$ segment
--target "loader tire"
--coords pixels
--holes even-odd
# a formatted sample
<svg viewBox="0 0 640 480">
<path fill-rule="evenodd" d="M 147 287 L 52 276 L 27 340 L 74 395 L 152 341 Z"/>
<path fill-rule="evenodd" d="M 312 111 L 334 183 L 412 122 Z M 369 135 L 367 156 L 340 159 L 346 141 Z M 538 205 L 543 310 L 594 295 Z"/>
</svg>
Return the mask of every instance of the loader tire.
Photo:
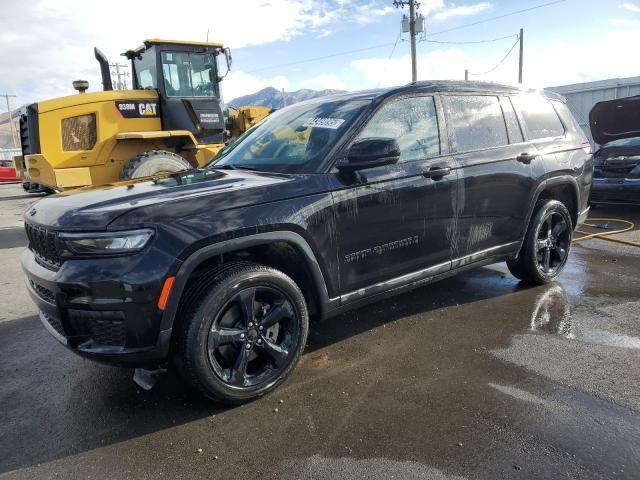
<svg viewBox="0 0 640 480">
<path fill-rule="evenodd" d="M 120 179 L 132 179 L 146 177 L 161 173 L 167 172 L 172 173 L 190 169 L 192 166 L 181 156 L 171 152 L 159 150 L 155 150 L 139 154 L 130 160 L 121 171 Z"/>
</svg>

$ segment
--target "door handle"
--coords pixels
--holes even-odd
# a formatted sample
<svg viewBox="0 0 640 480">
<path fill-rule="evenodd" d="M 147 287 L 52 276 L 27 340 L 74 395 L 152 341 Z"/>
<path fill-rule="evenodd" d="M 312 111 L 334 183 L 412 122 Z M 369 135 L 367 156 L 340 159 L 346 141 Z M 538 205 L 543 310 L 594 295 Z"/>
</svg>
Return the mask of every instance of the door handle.
<svg viewBox="0 0 640 480">
<path fill-rule="evenodd" d="M 438 180 L 447 175 L 451 173 L 451 168 L 447 167 L 432 167 L 423 173 L 424 177 L 433 179 Z"/>
<path fill-rule="evenodd" d="M 530 164 L 534 159 L 538 157 L 538 155 L 536 154 L 522 153 L 516 157 L 516 161 L 526 164 Z"/>
</svg>

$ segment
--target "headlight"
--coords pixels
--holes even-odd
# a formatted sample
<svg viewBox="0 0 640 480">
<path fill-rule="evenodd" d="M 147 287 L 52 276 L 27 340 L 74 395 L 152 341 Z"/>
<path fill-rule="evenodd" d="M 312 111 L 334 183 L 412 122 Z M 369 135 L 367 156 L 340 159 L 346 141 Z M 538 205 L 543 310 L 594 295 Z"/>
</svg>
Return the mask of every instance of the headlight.
<svg viewBox="0 0 640 480">
<path fill-rule="evenodd" d="M 153 230 L 149 229 L 100 233 L 62 233 L 58 236 L 64 243 L 67 249 L 71 252 L 78 255 L 113 254 L 122 253 L 131 253 L 141 249 L 148 243 L 153 234 Z"/>
</svg>

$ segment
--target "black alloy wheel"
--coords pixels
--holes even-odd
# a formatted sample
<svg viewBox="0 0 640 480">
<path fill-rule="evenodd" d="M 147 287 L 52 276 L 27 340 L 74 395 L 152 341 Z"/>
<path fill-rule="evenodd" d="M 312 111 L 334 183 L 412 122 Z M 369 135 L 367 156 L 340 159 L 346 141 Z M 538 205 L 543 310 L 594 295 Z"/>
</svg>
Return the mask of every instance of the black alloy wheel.
<svg viewBox="0 0 640 480">
<path fill-rule="evenodd" d="M 536 255 L 539 269 L 546 275 L 554 274 L 558 270 L 562 268 L 566 262 L 568 257 L 569 245 L 571 241 L 571 234 L 570 229 L 564 217 L 559 212 L 549 211 L 543 219 L 538 229 L 537 241 L 536 245 L 537 249 Z"/>
<path fill-rule="evenodd" d="M 544 199 L 537 203 L 520 251 L 517 257 L 507 261 L 507 265 L 511 273 L 522 281 L 531 283 L 544 284 L 552 281 L 560 274 L 567 262 L 571 246 L 573 230 L 571 217 L 565 205 L 561 201 Z"/>
<path fill-rule="evenodd" d="M 234 295 L 220 311 L 212 323 L 207 342 L 208 358 L 212 369 L 221 380 L 232 387 L 249 387 L 272 382 L 278 378 L 289 363 L 289 358 L 299 340 L 299 321 L 291 302 L 283 292 L 271 287 L 262 286 L 245 288 Z"/>
<path fill-rule="evenodd" d="M 304 295 L 294 281 L 282 272 L 270 267 L 242 261 L 227 264 L 195 277 L 188 286 L 179 310 L 174 343 L 174 359 L 183 378 L 204 395 L 216 401 L 229 404 L 238 404 L 252 400 L 272 390 L 287 379 L 303 353 L 308 331 L 308 313 Z"/>
</svg>

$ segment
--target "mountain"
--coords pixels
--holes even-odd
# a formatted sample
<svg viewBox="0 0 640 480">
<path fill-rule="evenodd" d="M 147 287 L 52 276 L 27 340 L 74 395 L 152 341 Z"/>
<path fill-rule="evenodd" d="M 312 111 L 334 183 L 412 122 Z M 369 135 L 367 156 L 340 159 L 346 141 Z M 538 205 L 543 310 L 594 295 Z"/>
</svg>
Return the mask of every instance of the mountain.
<svg viewBox="0 0 640 480">
<path fill-rule="evenodd" d="M 271 108 L 282 108 L 284 104 L 282 91 L 271 87 L 267 87 L 255 93 L 235 98 L 227 103 L 227 105 L 236 108 L 248 105 L 256 105 L 267 106 Z M 319 91 L 308 89 L 303 89 L 293 92 L 285 92 L 286 100 L 286 104 L 289 105 L 306 100 L 327 95 L 345 92 L 342 90 L 327 89 Z"/>
</svg>

